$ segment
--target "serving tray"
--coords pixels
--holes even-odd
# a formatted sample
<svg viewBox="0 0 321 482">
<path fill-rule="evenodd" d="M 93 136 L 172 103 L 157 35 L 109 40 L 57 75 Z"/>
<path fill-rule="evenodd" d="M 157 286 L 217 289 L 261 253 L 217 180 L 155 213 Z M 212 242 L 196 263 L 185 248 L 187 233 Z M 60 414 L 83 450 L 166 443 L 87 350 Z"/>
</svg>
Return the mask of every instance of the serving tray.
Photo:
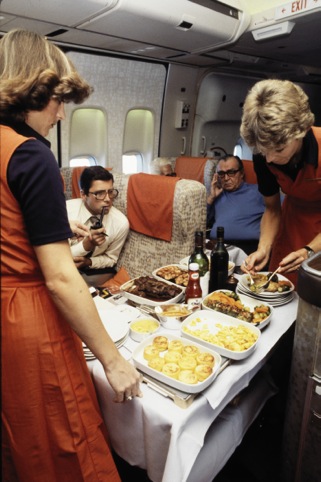
<svg viewBox="0 0 321 482">
<path fill-rule="evenodd" d="M 241 360 L 246 358 L 254 352 L 260 337 L 261 331 L 250 323 L 239 320 L 218 312 L 206 310 L 199 310 L 186 318 L 182 323 L 181 328 L 181 333 L 182 337 L 198 343 L 209 349 L 214 350 L 221 355 L 234 360 Z M 256 336 L 256 341 L 247 349 L 240 351 L 231 350 L 210 341 L 212 335 L 216 335 L 221 328 L 222 327 L 244 327 Z M 201 332 L 203 339 L 198 336 Z M 189 333 L 185 332 L 186 327 L 189 331 Z"/>
<path fill-rule="evenodd" d="M 184 345 L 194 345 L 199 348 L 200 352 L 206 352 L 210 353 L 214 356 L 215 362 L 212 374 L 208 378 L 203 381 L 193 385 L 184 383 L 176 379 L 170 377 L 148 366 L 148 361 L 144 359 L 143 354 L 145 347 L 152 344 L 156 335 L 152 335 L 139 344 L 132 353 L 132 359 L 135 366 L 143 373 L 169 386 L 188 394 L 193 394 L 201 392 L 213 382 L 218 374 L 221 366 L 222 360 L 221 356 L 217 352 L 212 349 L 206 349 L 200 344 L 194 341 L 192 343 L 188 340 L 184 340 L 180 337 L 171 334 L 163 331 L 162 336 L 167 336 L 168 341 L 180 339 Z M 161 353 L 160 356 L 164 356 Z"/>
</svg>

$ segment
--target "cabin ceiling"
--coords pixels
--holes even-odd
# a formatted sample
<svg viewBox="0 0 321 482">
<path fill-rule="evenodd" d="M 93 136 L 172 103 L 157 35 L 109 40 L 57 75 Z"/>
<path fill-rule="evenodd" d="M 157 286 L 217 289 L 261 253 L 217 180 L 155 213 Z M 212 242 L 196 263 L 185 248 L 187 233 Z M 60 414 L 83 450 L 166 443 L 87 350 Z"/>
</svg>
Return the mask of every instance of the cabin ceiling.
<svg viewBox="0 0 321 482">
<path fill-rule="evenodd" d="M 283 3 L 277 0 L 265 2 L 270 7 L 262 12 L 250 13 L 251 0 L 228 0 L 221 3 L 214 0 L 161 0 L 162 7 L 170 7 L 167 14 L 154 12 L 155 3 L 150 0 L 59 0 L 52 2 L 40 0 L 0 0 L 0 32 L 4 33 L 18 27 L 36 31 L 63 46 L 74 48 L 93 49 L 106 52 L 212 69 L 216 71 L 261 77 L 272 77 L 286 78 L 299 82 L 309 82 L 321 85 L 321 0 L 314 0 L 318 6 L 311 11 L 285 18 L 280 18 L 278 7 L 270 6 Z M 288 19 L 294 24 L 291 33 L 255 42 L 252 31 L 265 26 L 277 26 Z M 185 29 L 177 28 L 178 19 L 193 25 Z M 224 28 L 219 28 L 215 20 L 224 20 Z M 284 6 L 303 3 L 299 2 L 283 2 Z M 135 11 L 140 4 L 144 12 L 140 14 Z M 264 3 L 255 1 L 255 6 Z"/>
</svg>

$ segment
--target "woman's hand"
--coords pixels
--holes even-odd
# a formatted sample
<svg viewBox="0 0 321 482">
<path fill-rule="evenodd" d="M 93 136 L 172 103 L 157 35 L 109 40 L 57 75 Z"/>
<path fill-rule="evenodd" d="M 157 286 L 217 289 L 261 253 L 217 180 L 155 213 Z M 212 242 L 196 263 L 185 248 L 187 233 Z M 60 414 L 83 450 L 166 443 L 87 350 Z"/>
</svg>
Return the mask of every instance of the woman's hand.
<svg viewBox="0 0 321 482">
<path fill-rule="evenodd" d="M 259 249 L 253 253 L 250 254 L 244 261 L 241 266 L 242 271 L 246 273 L 251 272 L 249 273 L 253 275 L 256 273 L 261 271 L 267 264 L 269 260 L 269 255 L 270 253 L 262 249 Z"/>
<path fill-rule="evenodd" d="M 286 257 L 281 260 L 280 265 L 280 273 L 284 273 L 291 272 L 298 270 L 304 260 L 308 259 L 308 253 L 306 249 L 304 248 L 299 249 L 299 250 L 289 253 Z"/>
<path fill-rule="evenodd" d="M 134 366 L 127 361 L 120 355 L 115 361 L 115 363 L 109 364 L 105 370 L 106 376 L 112 388 L 115 393 L 114 402 L 119 403 L 129 400 L 135 397 L 142 397 L 143 395 L 139 385 L 142 381 L 142 375 L 136 370 Z"/>
</svg>

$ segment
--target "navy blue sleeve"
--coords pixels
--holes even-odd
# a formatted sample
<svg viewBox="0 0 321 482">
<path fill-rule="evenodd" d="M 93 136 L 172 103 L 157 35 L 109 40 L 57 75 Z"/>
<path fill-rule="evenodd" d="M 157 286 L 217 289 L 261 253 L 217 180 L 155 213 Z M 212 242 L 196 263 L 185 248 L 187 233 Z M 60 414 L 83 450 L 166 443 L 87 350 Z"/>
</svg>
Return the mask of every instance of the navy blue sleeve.
<svg viewBox="0 0 321 482">
<path fill-rule="evenodd" d="M 57 162 L 52 152 L 45 144 L 38 140 L 30 139 L 21 145 L 14 153 L 9 163 L 8 170 L 8 183 L 11 190 L 20 205 L 31 244 L 35 246 L 52 243 L 70 238 L 72 235 L 68 220 L 62 180 Z"/>
<path fill-rule="evenodd" d="M 258 154 L 253 156 L 254 169 L 257 176 L 259 192 L 264 196 L 271 196 L 278 193 L 280 188 L 275 176 L 269 169 L 267 166 L 265 159 L 262 155 Z"/>
</svg>

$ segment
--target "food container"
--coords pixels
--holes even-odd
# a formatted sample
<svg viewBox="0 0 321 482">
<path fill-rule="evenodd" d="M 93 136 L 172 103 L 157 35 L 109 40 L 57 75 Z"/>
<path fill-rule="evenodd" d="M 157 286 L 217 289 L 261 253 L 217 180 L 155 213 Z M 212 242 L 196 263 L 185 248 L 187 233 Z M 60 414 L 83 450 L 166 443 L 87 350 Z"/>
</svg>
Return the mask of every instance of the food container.
<svg viewBox="0 0 321 482">
<path fill-rule="evenodd" d="M 132 354 L 132 359 L 134 364 L 139 370 L 155 379 L 160 381 L 176 389 L 186 393 L 199 393 L 209 386 L 215 379 L 218 374 L 222 361 L 221 356 L 213 349 L 207 349 L 196 342 L 191 343 L 190 341 L 181 338 L 168 333 L 165 335 L 169 342 L 173 340 L 181 340 L 184 345 L 192 345 L 198 348 L 201 353 L 203 352 L 210 353 L 214 358 L 214 366 L 211 375 L 203 381 L 192 384 L 184 383 L 177 379 L 172 378 L 160 371 L 158 371 L 148 366 L 148 362 L 144 357 L 144 350 L 148 345 L 152 345 L 155 336 L 153 335 L 147 338 L 136 347 Z M 160 353 L 161 358 L 165 356 L 166 351 Z"/>
<path fill-rule="evenodd" d="M 129 326 L 130 328 L 130 337 L 135 341 L 140 342 L 158 331 L 160 327 L 160 323 L 154 318 L 145 316 L 132 321 Z"/>
<path fill-rule="evenodd" d="M 189 316 L 181 325 L 181 333 L 183 337 L 200 344 L 209 349 L 213 349 L 221 355 L 234 360 L 241 360 L 246 358 L 253 353 L 259 340 L 261 333 L 259 329 L 250 323 L 241 321 L 221 313 L 207 310 L 200 310 Z M 236 344 L 242 347 L 248 347 L 243 349 L 227 348 L 227 346 L 232 346 L 230 343 Z M 218 345 L 216 337 L 220 337 Z"/>
<path fill-rule="evenodd" d="M 135 284 L 135 280 L 139 278 L 135 278 L 123 284 L 120 288 L 123 295 L 130 300 L 139 305 L 142 304 L 152 306 L 156 306 L 166 304 L 171 304 L 179 302 L 183 297 L 184 293 L 184 289 L 181 287 L 174 286 L 180 290 L 177 295 L 171 298 L 164 301 L 157 300 L 141 296 L 134 294 L 129 291 Z M 171 287 L 173 286 L 173 284 L 162 280 L 162 283 L 165 283 Z"/>
<path fill-rule="evenodd" d="M 152 276 L 153 276 L 157 279 L 162 281 L 166 281 L 175 285 L 181 287 L 185 290 L 188 282 L 188 271 L 187 267 L 177 264 L 173 264 L 171 265 L 167 265 L 157 269 L 152 272 Z"/>
<path fill-rule="evenodd" d="M 224 305 L 221 307 L 211 307 L 207 305 L 209 298 L 215 293 L 223 293 L 228 295 L 231 294 L 238 298 L 243 307 L 245 312 L 252 313 L 255 311 L 260 311 L 259 307 L 265 308 L 269 311 L 269 315 L 265 317 L 260 319 L 258 313 L 252 321 L 246 320 L 241 320 L 257 326 L 260 329 L 262 329 L 270 323 L 274 310 L 270 304 L 254 299 L 249 296 L 243 295 L 238 294 L 240 293 L 235 293 L 230 290 L 225 290 L 221 289 L 223 290 L 218 290 L 211 293 L 203 299 L 202 304 L 202 309 L 216 312 L 223 313 L 227 316 L 238 320 L 237 312 L 233 310 L 233 305 Z"/>
<path fill-rule="evenodd" d="M 155 307 L 155 312 L 163 327 L 167 329 L 180 329 L 182 321 L 183 321 L 194 311 L 188 308 L 188 305 L 184 304 L 169 304 L 167 305 L 163 305 Z"/>
</svg>

